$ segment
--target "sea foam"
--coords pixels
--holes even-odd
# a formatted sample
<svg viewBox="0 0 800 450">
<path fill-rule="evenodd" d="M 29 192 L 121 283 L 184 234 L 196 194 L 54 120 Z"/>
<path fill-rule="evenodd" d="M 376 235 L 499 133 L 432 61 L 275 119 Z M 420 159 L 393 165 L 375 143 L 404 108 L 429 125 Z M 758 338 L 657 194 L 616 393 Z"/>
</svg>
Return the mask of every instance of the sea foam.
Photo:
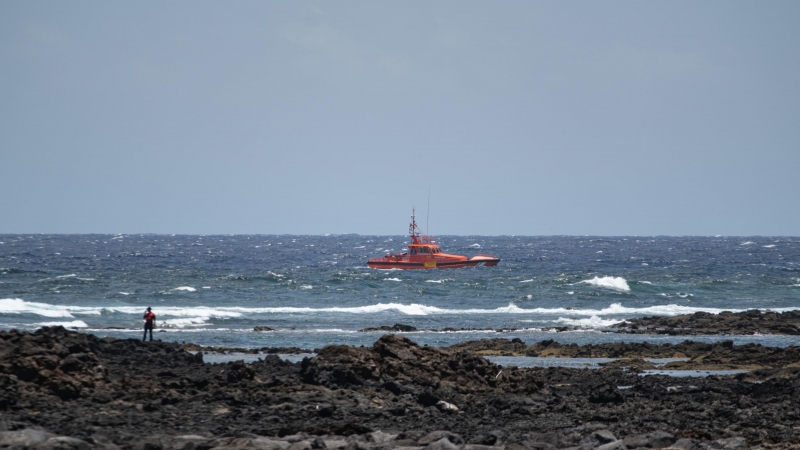
<svg viewBox="0 0 800 450">
<path fill-rule="evenodd" d="M 88 328 L 88 325 L 84 322 L 80 320 L 75 320 L 70 322 L 45 322 L 35 324 L 41 326 L 62 326 L 66 328 Z"/>
<path fill-rule="evenodd" d="M 641 307 L 626 307 L 619 303 L 615 303 L 603 308 L 574 309 L 565 307 L 549 308 L 523 308 L 511 303 L 505 306 L 490 308 L 451 309 L 415 303 L 408 304 L 398 303 L 379 303 L 367 305 L 348 307 L 324 307 L 320 308 L 288 306 L 258 307 L 221 306 L 217 307 L 200 306 L 186 307 L 168 306 L 153 308 L 161 321 L 186 318 L 190 320 L 170 322 L 176 325 L 196 323 L 214 318 L 238 318 L 255 314 L 317 314 L 322 313 L 361 314 L 375 314 L 387 312 L 396 312 L 407 315 L 436 315 L 497 314 L 587 317 L 598 316 L 639 316 L 646 315 L 669 316 L 702 312 L 717 314 L 723 311 L 740 312 L 746 309 L 698 307 L 672 304 Z M 72 318 L 73 314 L 80 315 L 98 315 L 102 313 L 130 314 L 139 319 L 144 309 L 138 306 L 120 306 L 114 305 L 87 307 L 54 305 L 24 301 L 20 299 L 0 299 L 0 314 L 14 314 L 27 313 L 56 318 Z M 777 312 L 800 310 L 800 307 L 769 308 Z"/>
<path fill-rule="evenodd" d="M 607 328 L 618 323 L 623 322 L 623 320 L 605 319 L 600 318 L 599 316 L 594 315 L 588 318 L 579 319 L 567 318 L 558 318 L 555 322 L 578 327 L 585 328 Z"/>
</svg>

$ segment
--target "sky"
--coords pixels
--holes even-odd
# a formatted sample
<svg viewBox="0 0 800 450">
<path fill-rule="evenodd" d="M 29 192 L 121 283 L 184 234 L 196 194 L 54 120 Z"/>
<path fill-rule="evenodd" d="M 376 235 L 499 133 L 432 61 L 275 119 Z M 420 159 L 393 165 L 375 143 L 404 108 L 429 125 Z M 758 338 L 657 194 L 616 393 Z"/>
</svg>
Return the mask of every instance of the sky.
<svg viewBox="0 0 800 450">
<path fill-rule="evenodd" d="M 171 1 L 167 2 L 47 1 L 0 1 L 0 233 L 364 234 L 405 235 L 412 206 L 430 235 L 800 235 L 800 2 L 792 1 L 399 1 Z"/>
</svg>

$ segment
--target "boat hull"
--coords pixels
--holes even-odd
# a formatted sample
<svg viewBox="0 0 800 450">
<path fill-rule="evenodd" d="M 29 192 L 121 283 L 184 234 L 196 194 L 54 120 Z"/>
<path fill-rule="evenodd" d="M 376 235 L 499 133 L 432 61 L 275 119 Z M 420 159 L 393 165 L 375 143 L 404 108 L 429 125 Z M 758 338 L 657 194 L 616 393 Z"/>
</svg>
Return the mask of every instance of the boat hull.
<svg viewBox="0 0 800 450">
<path fill-rule="evenodd" d="M 368 267 L 378 269 L 424 270 L 429 269 L 440 269 L 470 267 L 485 266 L 495 266 L 499 263 L 500 259 L 492 256 L 477 256 L 469 259 L 452 261 L 400 260 L 391 260 L 384 258 L 375 258 L 368 261 Z"/>
</svg>

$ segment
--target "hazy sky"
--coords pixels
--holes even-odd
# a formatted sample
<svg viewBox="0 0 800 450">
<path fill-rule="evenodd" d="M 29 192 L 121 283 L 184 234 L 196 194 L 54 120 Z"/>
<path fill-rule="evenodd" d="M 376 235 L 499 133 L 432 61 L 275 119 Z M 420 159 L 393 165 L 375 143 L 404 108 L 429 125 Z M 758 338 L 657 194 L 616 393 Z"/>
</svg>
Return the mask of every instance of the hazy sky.
<svg viewBox="0 0 800 450">
<path fill-rule="evenodd" d="M 405 234 L 412 205 L 424 225 L 430 187 L 430 234 L 539 235 L 800 235 L 800 1 L 518 1 L 260 1 L 216 2 L 0 1 L 0 233 L 126 233 Z"/>
</svg>

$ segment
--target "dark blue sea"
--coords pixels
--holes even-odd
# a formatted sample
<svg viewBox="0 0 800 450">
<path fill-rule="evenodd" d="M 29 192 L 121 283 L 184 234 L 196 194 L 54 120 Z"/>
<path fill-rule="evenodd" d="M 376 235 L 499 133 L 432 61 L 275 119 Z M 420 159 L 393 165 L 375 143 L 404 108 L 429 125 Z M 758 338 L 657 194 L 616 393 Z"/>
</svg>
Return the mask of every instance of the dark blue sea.
<svg viewBox="0 0 800 450">
<path fill-rule="evenodd" d="M 376 270 L 366 267 L 367 258 L 405 249 L 406 236 L 330 235 L 326 236 L 258 235 L 0 235 L 0 329 L 32 329 L 57 324 L 102 336 L 141 338 L 142 314 L 149 305 L 157 315 L 157 339 L 239 347 L 292 346 L 315 349 L 329 344 L 371 345 L 381 334 L 357 331 L 364 328 L 401 323 L 424 329 L 480 329 L 475 331 L 407 333 L 417 343 L 441 346 L 474 339 L 517 336 L 529 343 L 544 339 L 580 343 L 622 341 L 678 342 L 687 338 L 679 336 L 636 336 L 605 332 L 608 326 L 633 317 L 755 309 L 782 311 L 800 309 L 800 237 L 590 237 L 442 236 L 437 239 L 444 252 L 469 255 L 488 252 L 501 258 L 500 266 L 426 271 Z M 704 340 L 731 339 L 780 346 L 800 344 L 798 337 L 778 336 L 691 337 Z M 276 332 L 254 332 L 256 326 L 268 326 Z M 574 331 L 554 332 L 553 327 L 578 327 Z"/>
</svg>

